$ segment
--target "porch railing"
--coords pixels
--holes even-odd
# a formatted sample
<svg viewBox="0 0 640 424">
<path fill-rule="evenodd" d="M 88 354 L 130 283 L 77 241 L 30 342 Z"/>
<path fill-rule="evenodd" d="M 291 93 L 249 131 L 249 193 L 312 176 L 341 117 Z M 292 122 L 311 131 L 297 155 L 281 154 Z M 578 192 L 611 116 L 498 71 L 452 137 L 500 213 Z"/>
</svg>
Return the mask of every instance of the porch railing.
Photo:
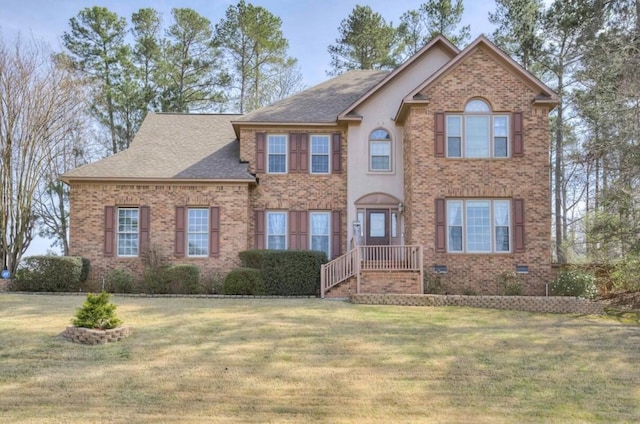
<svg viewBox="0 0 640 424">
<path fill-rule="evenodd" d="M 357 246 L 341 256 L 322 266 L 321 271 L 321 298 L 330 289 L 354 276 L 357 276 L 357 291 L 359 291 L 360 271 L 418 271 L 422 273 L 423 267 L 423 247 L 419 245 L 389 245 L 387 246 Z"/>
</svg>

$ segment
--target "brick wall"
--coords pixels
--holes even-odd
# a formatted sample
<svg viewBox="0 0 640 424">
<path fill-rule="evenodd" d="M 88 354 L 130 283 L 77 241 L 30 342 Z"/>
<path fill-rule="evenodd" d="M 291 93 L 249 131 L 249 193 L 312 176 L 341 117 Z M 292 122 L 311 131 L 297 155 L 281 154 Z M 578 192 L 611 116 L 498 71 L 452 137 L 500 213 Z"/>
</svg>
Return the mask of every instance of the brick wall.
<svg viewBox="0 0 640 424">
<path fill-rule="evenodd" d="M 567 313 L 605 315 L 602 304 L 596 301 L 571 297 L 514 296 L 472 296 L 450 295 L 412 295 L 390 294 L 361 294 L 350 297 L 353 303 L 360 304 L 394 305 L 409 306 L 452 306 L 486 308 L 505 310 L 514 310 L 541 313 Z"/>
<path fill-rule="evenodd" d="M 405 223 L 407 244 L 421 244 L 425 246 L 425 269 L 432 268 L 435 264 L 448 266 L 448 273 L 442 277 L 448 292 L 460 294 L 469 289 L 479 294 L 496 294 L 495 276 L 504 271 L 514 271 L 516 265 L 528 265 L 530 273 L 523 277 L 526 281 L 526 295 L 544 295 L 544 284 L 550 280 L 550 235 L 548 107 L 534 107 L 531 100 L 540 93 L 497 62 L 492 54 L 482 47 L 426 89 L 421 94 L 430 99 L 429 105 L 412 107 L 405 125 Z M 435 252 L 435 198 L 486 198 L 525 199 L 525 251 L 521 253 L 499 254 L 449 254 Z M 434 113 L 439 112 L 462 112 L 466 103 L 473 98 L 481 98 L 487 101 L 495 112 L 523 111 L 524 127 L 524 157 L 504 159 L 458 159 L 436 158 L 434 154 Z"/>
<path fill-rule="evenodd" d="M 200 268 L 203 275 L 214 270 L 227 271 L 239 265 L 238 252 L 247 249 L 248 231 L 248 184 L 163 184 L 159 183 L 147 184 L 115 184 L 75 183 L 71 185 L 70 206 L 70 250 L 72 255 L 84 256 L 91 260 L 90 280 L 99 282 L 108 271 L 117 268 L 127 268 L 140 278 L 143 267 L 141 258 L 105 257 L 103 253 L 104 235 L 104 206 L 150 207 L 150 247 L 156 250 L 168 263 L 195 264 Z M 174 252 L 175 228 L 175 210 L 177 206 L 210 207 L 215 206 L 220 208 L 220 255 L 216 258 L 209 257 L 203 258 L 175 257 Z"/>
<path fill-rule="evenodd" d="M 346 219 L 347 159 L 346 139 L 343 132 L 341 147 L 342 172 L 338 174 L 311 174 L 307 173 L 275 174 L 260 173 L 256 174 L 259 182 L 257 186 L 251 189 L 249 195 L 250 211 L 257 209 L 263 210 L 308 211 L 324 211 L 341 210 L 341 243 L 343 254 L 346 246 Z M 306 128 L 302 131 L 298 128 L 282 127 L 270 127 L 267 132 L 264 128 L 242 128 L 241 133 L 241 158 L 249 162 L 249 172 L 255 172 L 256 161 L 255 157 L 256 143 L 256 132 L 265 132 L 269 134 L 311 133 L 320 134 L 332 134 L 340 131 L 335 128 Z M 248 246 L 255 247 L 254 239 L 255 227 L 253 212 L 251 212 L 249 223 L 249 234 Z"/>
<path fill-rule="evenodd" d="M 419 272 L 400 272 L 378 271 L 362 271 L 361 277 L 360 290 L 361 293 L 394 294 L 422 294 L 422 289 Z"/>
</svg>

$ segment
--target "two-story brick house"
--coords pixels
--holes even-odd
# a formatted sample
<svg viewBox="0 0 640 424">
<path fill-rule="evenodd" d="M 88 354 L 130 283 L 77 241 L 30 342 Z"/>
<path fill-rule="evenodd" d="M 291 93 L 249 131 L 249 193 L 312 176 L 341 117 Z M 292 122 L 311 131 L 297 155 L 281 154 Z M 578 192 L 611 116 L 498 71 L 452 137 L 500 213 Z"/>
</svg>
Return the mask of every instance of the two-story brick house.
<svg viewBox="0 0 640 424">
<path fill-rule="evenodd" d="M 422 274 L 438 273 L 449 293 L 497 293 L 496 276 L 503 271 L 521 271 L 528 294 L 541 294 L 550 274 L 550 233 L 548 113 L 556 104 L 556 94 L 482 36 L 461 51 L 439 36 L 394 71 L 351 71 L 274 104 L 244 115 L 149 114 L 129 150 L 69 172 L 62 179 L 71 186 L 70 252 L 92 259 L 92 278 L 98 278 L 110 269 L 125 266 L 141 272 L 141 253 L 150 247 L 172 262 L 197 264 L 205 272 L 213 269 L 228 270 L 239 265 L 237 252 L 251 248 L 324 250 L 333 261 L 323 271 L 323 296 L 342 296 L 358 292 L 422 293 Z"/>
</svg>

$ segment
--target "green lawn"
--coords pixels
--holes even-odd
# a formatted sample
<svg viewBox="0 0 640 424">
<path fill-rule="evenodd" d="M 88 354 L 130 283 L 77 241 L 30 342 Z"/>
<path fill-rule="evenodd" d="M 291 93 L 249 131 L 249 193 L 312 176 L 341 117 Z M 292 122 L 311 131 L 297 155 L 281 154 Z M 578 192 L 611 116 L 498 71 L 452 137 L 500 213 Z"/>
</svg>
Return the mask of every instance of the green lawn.
<svg viewBox="0 0 640 424">
<path fill-rule="evenodd" d="M 85 298 L 80 296 L 44 296 L 0 294 L 0 422 L 102 423 L 296 422 L 363 423 L 437 422 L 450 423 L 527 423 L 640 422 L 640 327 L 607 318 L 561 315 L 550 315 L 463 308 L 434 308 L 354 305 L 340 301 L 260 299 L 113 298 L 120 318 L 135 330 L 132 338 L 102 347 L 73 344 L 58 337 Z"/>
</svg>

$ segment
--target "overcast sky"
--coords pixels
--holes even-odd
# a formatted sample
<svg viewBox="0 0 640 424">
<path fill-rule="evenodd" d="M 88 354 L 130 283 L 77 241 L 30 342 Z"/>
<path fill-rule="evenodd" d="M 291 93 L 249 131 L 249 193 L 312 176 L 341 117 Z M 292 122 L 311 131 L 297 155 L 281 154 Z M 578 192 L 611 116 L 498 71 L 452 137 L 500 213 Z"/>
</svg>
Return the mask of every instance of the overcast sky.
<svg viewBox="0 0 640 424">
<path fill-rule="evenodd" d="M 328 46 L 335 43 L 340 22 L 348 16 L 356 4 L 369 5 L 374 11 L 382 14 L 387 21 L 397 25 L 400 17 L 405 11 L 418 8 L 422 2 L 415 0 L 366 0 L 360 1 L 340 0 L 245 0 L 249 3 L 261 6 L 282 19 L 282 30 L 290 45 L 289 55 L 297 59 L 306 86 L 312 86 L 327 79 L 326 73 L 330 68 L 330 57 L 326 50 Z M 53 50 L 61 50 L 61 35 L 69 29 L 69 19 L 77 15 L 81 9 L 95 5 L 104 6 L 129 20 L 132 13 L 143 7 L 152 7 L 162 14 L 165 27 L 171 19 L 170 10 L 175 7 L 187 7 L 193 9 L 210 20 L 214 25 L 224 17 L 225 11 L 230 4 L 236 4 L 238 0 L 182 0 L 178 1 L 158 0 L 108 0 L 102 1 L 80 0 L 0 0 L 0 29 L 5 39 L 11 39 L 20 33 L 22 37 L 30 37 L 48 42 Z M 488 21 L 488 12 L 495 10 L 494 0 L 464 0 L 465 10 L 462 24 L 471 26 L 472 39 L 483 33 L 489 35 L 494 28 Z M 49 240 L 35 239 L 27 254 L 44 254 L 51 244 Z"/>
<path fill-rule="evenodd" d="M 397 25 L 399 18 L 405 11 L 418 8 L 422 1 L 414 0 L 366 0 L 362 1 L 340 0 L 247 0 L 247 2 L 264 7 L 272 13 L 282 19 L 282 30 L 290 44 L 289 55 L 298 59 L 305 85 L 311 86 L 319 83 L 326 79 L 326 72 L 330 66 L 330 57 L 326 50 L 328 46 L 335 43 L 340 22 L 348 16 L 356 4 L 369 5 L 375 11 L 382 14 L 387 21 Z M 36 39 L 45 40 L 56 50 L 61 50 L 61 35 L 69 29 L 68 21 L 83 8 L 95 5 L 104 6 L 129 20 L 132 13 L 143 7 L 153 7 L 162 14 L 165 27 L 170 20 L 170 10 L 175 7 L 187 7 L 193 9 L 210 20 L 214 25 L 223 18 L 226 8 L 231 4 L 236 4 L 238 0 L 182 0 L 178 1 L 156 0 L 110 0 L 102 1 L 80 0 L 0 0 L 0 29 L 6 37 L 11 37 L 19 32 L 24 36 L 33 35 Z M 471 26 L 472 39 L 483 33 L 490 34 L 494 28 L 488 21 L 488 12 L 495 8 L 494 0 L 464 0 L 465 10 L 462 24 Z"/>
</svg>

